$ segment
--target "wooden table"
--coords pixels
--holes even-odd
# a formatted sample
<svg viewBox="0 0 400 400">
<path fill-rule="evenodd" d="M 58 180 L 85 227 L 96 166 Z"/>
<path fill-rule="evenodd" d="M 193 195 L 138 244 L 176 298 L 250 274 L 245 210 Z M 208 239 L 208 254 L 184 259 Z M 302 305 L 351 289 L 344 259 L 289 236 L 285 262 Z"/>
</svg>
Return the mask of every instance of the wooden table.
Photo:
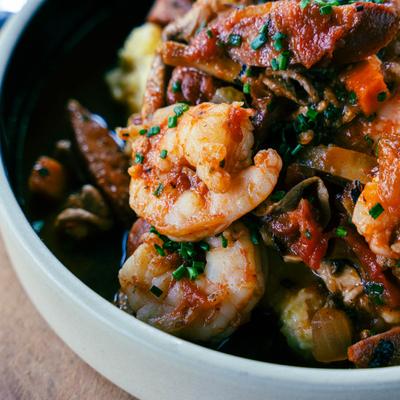
<svg viewBox="0 0 400 400">
<path fill-rule="evenodd" d="M 23 290 L 11 266 L 0 235 L 0 400 L 56 400 L 60 399 L 64 400 L 134 400 L 133 398 L 106 380 L 80 359 L 55 335 L 30 302 Z"/>
</svg>

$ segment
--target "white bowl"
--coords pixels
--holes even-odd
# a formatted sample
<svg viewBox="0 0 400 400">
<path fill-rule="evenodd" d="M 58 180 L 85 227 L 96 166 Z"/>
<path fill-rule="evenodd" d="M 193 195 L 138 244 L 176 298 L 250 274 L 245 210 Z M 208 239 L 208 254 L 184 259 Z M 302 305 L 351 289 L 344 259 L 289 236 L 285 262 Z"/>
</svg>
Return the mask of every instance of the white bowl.
<svg viewBox="0 0 400 400">
<path fill-rule="evenodd" d="M 219 353 L 179 339 L 150 327 L 119 310 L 82 283 L 60 263 L 35 234 L 17 202 L 7 179 L 5 166 L 0 162 L 0 226 L 11 258 L 19 278 L 32 301 L 55 332 L 85 361 L 110 380 L 128 392 L 144 400 L 188 400 L 192 399 L 237 400 L 291 400 L 295 399 L 304 400 L 350 399 L 355 400 L 400 399 L 400 367 L 365 370 L 332 370 L 292 367 L 259 362 Z M 8 24 L 0 38 L 0 90 L 3 85 L 7 61 L 13 57 L 13 52 L 22 32 L 29 24 L 32 17 L 44 0 L 31 0 L 21 13 Z"/>
</svg>

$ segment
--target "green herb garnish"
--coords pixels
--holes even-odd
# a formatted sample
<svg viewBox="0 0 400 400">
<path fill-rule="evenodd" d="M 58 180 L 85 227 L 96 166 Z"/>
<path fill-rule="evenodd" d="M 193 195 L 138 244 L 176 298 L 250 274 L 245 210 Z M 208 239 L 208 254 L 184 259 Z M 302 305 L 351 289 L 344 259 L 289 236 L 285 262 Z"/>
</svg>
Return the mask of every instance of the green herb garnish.
<svg viewBox="0 0 400 400">
<path fill-rule="evenodd" d="M 174 83 L 173 81 L 172 88 L 172 92 L 175 93 L 180 93 L 182 90 L 181 86 L 181 82 L 179 81 L 175 81 Z"/>
<path fill-rule="evenodd" d="M 174 116 L 170 116 L 168 119 L 168 128 L 172 129 L 173 128 L 177 127 L 178 119 L 178 118 L 175 114 Z"/>
<path fill-rule="evenodd" d="M 134 160 L 135 164 L 143 164 L 144 158 L 144 156 L 142 154 L 138 153 L 135 154 L 135 158 Z"/>
<path fill-rule="evenodd" d="M 168 151 L 164 149 L 162 150 L 161 150 L 160 154 L 160 158 L 162 159 L 166 159 L 167 155 L 168 155 Z"/>
<path fill-rule="evenodd" d="M 379 102 L 383 102 L 385 101 L 387 97 L 387 93 L 385 92 L 381 92 L 377 95 L 377 99 Z"/>
<path fill-rule="evenodd" d="M 229 45 L 233 47 L 239 47 L 242 43 L 242 39 L 241 35 L 237 34 L 230 34 L 228 40 Z"/>
<path fill-rule="evenodd" d="M 160 256 L 165 257 L 166 255 L 165 251 L 162 247 L 157 244 L 154 245 L 154 246 L 157 252 Z"/>
<path fill-rule="evenodd" d="M 164 186 L 161 182 L 153 193 L 154 196 L 159 197 L 161 194 L 164 188 Z"/>
<path fill-rule="evenodd" d="M 251 92 L 251 87 L 250 83 L 245 83 L 243 86 L 243 93 L 248 94 L 252 93 Z"/>
<path fill-rule="evenodd" d="M 150 292 L 155 295 L 155 296 L 159 298 L 163 293 L 163 291 L 159 288 L 157 286 L 153 285 L 150 289 Z"/>
<path fill-rule="evenodd" d="M 160 126 L 154 126 L 150 128 L 147 134 L 147 138 L 148 136 L 149 138 L 156 135 L 160 133 L 161 129 Z"/>
<path fill-rule="evenodd" d="M 374 219 L 376 219 L 384 212 L 384 208 L 383 207 L 380 203 L 376 203 L 369 211 L 369 215 Z"/>
<path fill-rule="evenodd" d="M 345 228 L 341 226 L 340 226 L 338 227 L 337 227 L 335 232 L 337 237 L 342 238 L 346 237 L 348 232 L 347 232 L 346 228 Z"/>
</svg>

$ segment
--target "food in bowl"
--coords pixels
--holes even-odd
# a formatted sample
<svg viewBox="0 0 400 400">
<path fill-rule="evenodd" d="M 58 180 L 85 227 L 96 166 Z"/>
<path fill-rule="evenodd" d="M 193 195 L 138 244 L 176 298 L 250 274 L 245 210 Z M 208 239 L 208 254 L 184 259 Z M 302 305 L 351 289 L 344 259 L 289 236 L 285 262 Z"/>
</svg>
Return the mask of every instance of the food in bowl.
<svg viewBox="0 0 400 400">
<path fill-rule="evenodd" d="M 55 143 L 53 153 L 42 154 L 33 167 L 29 181 L 31 207 L 39 209 L 32 224 L 45 239 L 65 242 L 76 257 L 101 245 L 103 252 L 124 232 L 124 253 L 115 304 L 135 317 L 169 333 L 223 351 L 255 359 L 308 366 L 349 367 L 376 367 L 400 364 L 399 190 L 398 186 L 399 134 L 399 16 L 396 4 L 371 2 L 279 1 L 274 2 L 199 0 L 195 2 L 158 0 L 144 25 L 133 31 L 120 54 L 120 65 L 106 76 L 115 100 L 124 103 L 129 114 L 128 124 L 111 132 L 104 120 L 74 99 L 68 103 L 71 136 Z"/>
</svg>

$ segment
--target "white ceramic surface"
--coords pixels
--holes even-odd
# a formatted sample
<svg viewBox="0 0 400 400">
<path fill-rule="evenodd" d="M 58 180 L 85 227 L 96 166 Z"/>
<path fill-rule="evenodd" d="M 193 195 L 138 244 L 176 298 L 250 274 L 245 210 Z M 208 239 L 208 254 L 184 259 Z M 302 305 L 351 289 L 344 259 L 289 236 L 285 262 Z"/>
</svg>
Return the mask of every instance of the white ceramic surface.
<svg viewBox="0 0 400 400">
<path fill-rule="evenodd" d="M 9 185 L 2 165 L 0 165 L 0 225 L 9 253 L 21 282 L 32 301 L 53 329 L 77 354 L 94 368 L 120 387 L 144 400 L 187 400 L 196 399 L 219 400 L 309 400 L 346 399 L 357 400 L 400 399 L 400 367 L 369 370 L 328 370 L 290 367 L 258 362 L 234 357 L 203 348 L 158 331 L 123 313 L 83 284 L 56 259 L 34 233 L 16 201 Z M 8 24 L 0 39 L 0 86 L 3 80 L 6 64 L 23 28 L 44 0 L 31 0 L 19 15 Z"/>
</svg>

